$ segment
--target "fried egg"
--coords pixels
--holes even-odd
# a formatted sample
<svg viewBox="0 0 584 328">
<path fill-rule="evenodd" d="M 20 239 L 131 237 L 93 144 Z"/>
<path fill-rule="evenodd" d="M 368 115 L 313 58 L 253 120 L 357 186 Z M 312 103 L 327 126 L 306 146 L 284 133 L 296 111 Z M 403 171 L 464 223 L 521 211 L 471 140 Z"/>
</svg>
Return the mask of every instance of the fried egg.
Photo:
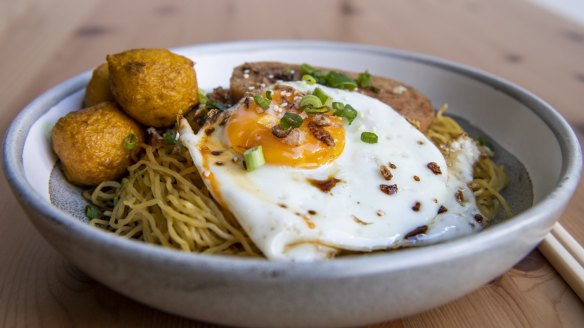
<svg viewBox="0 0 584 328">
<path fill-rule="evenodd" d="M 472 181 L 472 168 L 479 155 L 479 150 L 472 139 L 463 135 L 441 152 L 428 138 L 388 105 L 362 94 L 303 82 L 281 82 L 266 89 L 271 95 L 270 107 L 263 109 L 249 96 L 223 112 L 213 112 L 196 135 L 186 119 L 180 120 L 180 141 L 187 147 L 207 187 L 215 199 L 233 214 L 252 240 L 269 260 L 307 261 L 329 258 L 344 252 L 365 252 L 428 244 L 462 236 L 480 230 L 483 223 L 468 184 Z M 317 86 L 335 101 L 351 105 L 359 113 L 351 124 L 339 117 L 330 115 L 320 116 L 308 115 L 298 109 L 300 98 L 313 92 Z M 272 131 L 286 112 L 296 112 L 304 118 L 302 125 L 285 136 Z M 258 146 L 262 147 L 265 165 L 250 172 L 246 170 L 242 155 L 246 150 Z M 362 131 L 376 133 L 377 143 L 366 143 L 361 140 Z"/>
</svg>

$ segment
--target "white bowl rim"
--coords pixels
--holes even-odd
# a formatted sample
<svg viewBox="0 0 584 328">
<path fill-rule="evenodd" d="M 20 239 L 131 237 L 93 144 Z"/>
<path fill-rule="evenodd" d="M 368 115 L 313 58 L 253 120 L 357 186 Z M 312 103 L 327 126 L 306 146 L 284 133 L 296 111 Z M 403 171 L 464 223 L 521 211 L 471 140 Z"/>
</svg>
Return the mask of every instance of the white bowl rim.
<svg viewBox="0 0 584 328">
<path fill-rule="evenodd" d="M 522 87 L 483 71 L 457 63 L 427 55 L 369 45 L 313 40 L 262 40 L 212 43 L 172 49 L 177 52 L 193 49 L 200 51 L 215 51 L 219 53 L 271 48 L 302 47 L 307 48 L 370 53 L 421 63 L 466 76 L 492 87 L 524 104 L 545 122 L 557 139 L 562 157 L 561 174 L 555 187 L 549 195 L 527 210 L 478 234 L 436 245 L 408 249 L 397 252 L 382 252 L 364 256 L 341 257 L 334 260 L 307 263 L 271 261 L 261 259 L 197 254 L 167 249 L 133 240 L 128 240 L 90 226 L 56 207 L 34 191 L 24 175 L 22 152 L 29 129 L 37 117 L 62 99 L 84 88 L 91 73 L 85 72 L 53 87 L 36 98 L 16 116 L 6 133 L 3 148 L 3 163 L 6 177 L 14 192 L 24 204 L 45 215 L 51 223 L 69 233 L 75 233 L 85 239 L 107 247 L 113 247 L 121 252 L 141 257 L 150 257 L 157 261 L 170 262 L 192 268 L 202 266 L 212 271 L 223 272 L 243 269 L 253 277 L 265 277 L 265 272 L 280 273 L 271 277 L 314 279 L 325 277 L 347 277 L 371 274 L 387 271 L 410 269 L 478 252 L 487 248 L 500 238 L 515 236 L 536 223 L 548 219 L 548 213 L 560 213 L 571 197 L 579 183 L 582 165 L 582 157 L 577 137 L 563 117 L 544 101 Z"/>
</svg>

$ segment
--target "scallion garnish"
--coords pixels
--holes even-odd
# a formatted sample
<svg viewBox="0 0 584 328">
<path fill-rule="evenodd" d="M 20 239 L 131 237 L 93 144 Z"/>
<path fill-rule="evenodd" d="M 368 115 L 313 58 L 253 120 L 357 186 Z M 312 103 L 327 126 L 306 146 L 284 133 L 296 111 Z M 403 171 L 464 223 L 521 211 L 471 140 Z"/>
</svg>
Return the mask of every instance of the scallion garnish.
<svg viewBox="0 0 584 328">
<path fill-rule="evenodd" d="M 333 109 L 335 109 L 333 115 L 346 118 L 348 120 L 349 126 L 357 116 L 357 111 L 351 106 L 352 105 L 335 102 L 333 104 Z"/>
<path fill-rule="evenodd" d="M 302 64 L 300 68 L 302 75 L 309 75 L 313 77 L 316 81 L 316 83 L 324 85 L 335 88 L 345 89 L 346 90 L 353 91 L 357 86 L 357 82 L 348 76 L 344 74 L 339 72 L 333 71 L 326 72 L 320 71 L 311 66 L 307 64 Z"/>
<path fill-rule="evenodd" d="M 320 108 L 323 107 L 322 100 L 321 102 L 320 98 L 314 95 L 305 95 L 301 100 L 299 105 L 301 110 L 312 109 Z"/>
<path fill-rule="evenodd" d="M 331 87 L 336 88 L 352 91 L 357 87 L 357 83 L 352 79 L 346 75 L 342 73 L 332 71 L 328 73 L 326 79 L 327 82 L 326 85 Z"/>
<path fill-rule="evenodd" d="M 309 106 L 302 109 L 306 114 L 323 114 L 329 112 L 329 108 L 326 106 L 322 106 L 317 108 L 313 108 Z"/>
<path fill-rule="evenodd" d="M 254 147 L 247 150 L 243 153 L 244 158 L 247 172 L 250 172 L 264 165 L 265 161 L 261 145 Z"/>
<path fill-rule="evenodd" d="M 198 93 L 199 103 L 204 104 L 207 102 L 208 98 L 205 93 L 204 90 L 200 89 L 198 89 Z"/>
<path fill-rule="evenodd" d="M 131 133 L 132 134 L 128 134 L 124 139 L 124 146 L 127 150 L 131 150 L 135 148 L 137 144 L 138 140 L 137 136 L 135 134 Z"/>
<path fill-rule="evenodd" d="M 375 133 L 371 132 L 362 132 L 361 137 L 361 141 L 366 142 L 364 143 L 374 144 L 378 142 L 378 137 Z"/>
<path fill-rule="evenodd" d="M 267 90 L 265 94 L 267 99 L 270 100 L 272 100 L 272 92 L 271 90 Z"/>
<path fill-rule="evenodd" d="M 203 89 L 198 89 L 199 104 L 206 107 L 207 109 L 211 109 L 215 108 L 216 109 L 223 110 L 228 107 L 223 103 L 212 99 L 209 99 L 205 93 Z"/>
<path fill-rule="evenodd" d="M 320 88 L 316 87 L 318 88 L 315 88 L 312 94 L 320 99 L 324 107 L 325 106 L 329 106 L 333 99 Z"/>
<path fill-rule="evenodd" d="M 365 88 L 373 86 L 372 85 L 372 77 L 370 73 L 366 70 L 365 72 L 359 74 L 358 77 L 356 81 L 359 87 Z"/>
<path fill-rule="evenodd" d="M 302 80 L 306 82 L 307 84 L 312 85 L 316 84 L 316 79 L 312 76 L 308 74 L 306 74 L 302 76 Z"/>
<path fill-rule="evenodd" d="M 294 113 L 288 112 L 286 112 L 281 119 L 279 125 L 281 129 L 286 130 L 291 127 L 293 128 L 297 128 L 301 126 L 303 122 L 303 118 L 299 115 Z"/>
<path fill-rule="evenodd" d="M 268 109 L 270 105 L 270 101 L 258 95 L 256 96 L 253 97 L 253 98 L 257 105 L 266 110 Z"/>
<path fill-rule="evenodd" d="M 206 103 L 206 107 L 209 109 L 213 109 L 213 108 L 221 110 L 224 110 L 227 106 L 223 103 L 212 99 L 208 99 Z"/>
<path fill-rule="evenodd" d="M 303 75 L 310 75 L 316 70 L 313 67 L 308 64 L 301 64 L 300 68 L 302 76 Z"/>
<path fill-rule="evenodd" d="M 487 141 L 484 137 L 480 136 L 475 140 L 477 140 L 480 146 L 482 146 L 486 147 L 492 151 L 493 149 L 493 147 L 491 143 Z"/>
<path fill-rule="evenodd" d="M 100 210 L 96 207 L 94 205 L 88 204 L 85 208 L 85 214 L 87 218 L 91 220 L 101 217 L 102 214 Z"/>
<path fill-rule="evenodd" d="M 169 129 L 171 130 L 167 130 L 163 135 L 163 139 L 165 143 L 166 144 L 171 145 L 175 145 L 177 142 L 177 131 L 174 129 Z"/>
<path fill-rule="evenodd" d="M 339 102 L 334 102 L 332 103 L 332 107 L 335 111 L 342 110 L 343 110 L 345 106 L 343 103 Z"/>
</svg>

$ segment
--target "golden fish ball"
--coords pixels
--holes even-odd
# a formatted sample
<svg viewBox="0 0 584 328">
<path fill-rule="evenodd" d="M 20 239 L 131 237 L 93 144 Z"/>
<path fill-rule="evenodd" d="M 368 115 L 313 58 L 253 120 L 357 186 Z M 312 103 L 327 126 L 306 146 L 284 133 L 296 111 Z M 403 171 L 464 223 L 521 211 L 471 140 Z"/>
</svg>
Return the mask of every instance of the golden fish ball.
<svg viewBox="0 0 584 328">
<path fill-rule="evenodd" d="M 93 72 L 90 80 L 87 86 L 84 100 L 84 104 L 87 108 L 95 105 L 101 102 L 112 101 L 116 101 L 110 89 L 109 80 L 109 74 L 108 65 L 105 63 L 96 68 Z"/>
<path fill-rule="evenodd" d="M 110 87 L 119 105 L 131 117 L 145 125 L 159 128 L 172 126 L 176 121 L 178 116 L 188 111 L 198 103 L 198 89 L 196 75 L 191 59 L 178 55 L 164 49 L 135 49 L 112 55 L 107 55 L 110 77 Z"/>
<path fill-rule="evenodd" d="M 77 185 L 90 186 L 95 186 L 105 181 L 118 179 L 124 175 L 132 161 L 131 156 L 135 148 L 131 147 L 144 141 L 144 133 L 141 126 L 129 117 L 112 102 L 103 102 L 94 106 L 70 113 L 59 119 L 52 130 L 52 147 L 60 160 L 65 176 L 69 182 Z"/>
</svg>

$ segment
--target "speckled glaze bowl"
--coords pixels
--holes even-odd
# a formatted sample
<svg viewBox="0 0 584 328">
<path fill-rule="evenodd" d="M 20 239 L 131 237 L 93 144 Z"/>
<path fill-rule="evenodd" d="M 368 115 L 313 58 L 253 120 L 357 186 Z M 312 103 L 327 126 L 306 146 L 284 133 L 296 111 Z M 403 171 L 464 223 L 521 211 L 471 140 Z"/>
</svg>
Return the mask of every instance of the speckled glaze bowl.
<svg viewBox="0 0 584 328">
<path fill-rule="evenodd" d="M 80 212 L 83 206 L 79 190 L 63 182 L 55 165 L 56 159 L 50 148 L 49 132 L 52 125 L 61 115 L 79 108 L 90 73 L 85 73 L 54 87 L 36 99 L 17 116 L 7 133 L 4 144 L 4 165 L 7 178 L 31 220 L 41 234 L 64 256 L 95 279 L 129 297 L 162 310 L 195 319 L 237 326 L 351 326 L 373 323 L 413 314 L 451 301 L 475 289 L 508 270 L 539 243 L 565 208 L 578 183 L 581 170 L 581 154 L 577 139 L 565 120 L 549 105 L 522 88 L 478 70 L 427 56 L 368 46 L 323 42 L 281 41 L 263 41 L 214 44 L 180 48 L 175 51 L 194 59 L 201 87 L 227 86 L 232 68 L 245 61 L 271 60 L 318 65 L 356 71 L 368 69 L 375 74 L 392 77 L 416 87 L 428 96 L 435 106 L 448 102 L 449 112 L 462 118 L 508 151 L 502 160 L 512 158 L 508 168 L 515 177 L 506 195 L 514 207 L 516 215 L 472 236 L 432 246 L 382 253 L 341 258 L 325 262 L 307 263 L 269 262 L 265 260 L 201 255 L 169 250 L 132 240 L 123 239 L 89 226 Z"/>
</svg>

